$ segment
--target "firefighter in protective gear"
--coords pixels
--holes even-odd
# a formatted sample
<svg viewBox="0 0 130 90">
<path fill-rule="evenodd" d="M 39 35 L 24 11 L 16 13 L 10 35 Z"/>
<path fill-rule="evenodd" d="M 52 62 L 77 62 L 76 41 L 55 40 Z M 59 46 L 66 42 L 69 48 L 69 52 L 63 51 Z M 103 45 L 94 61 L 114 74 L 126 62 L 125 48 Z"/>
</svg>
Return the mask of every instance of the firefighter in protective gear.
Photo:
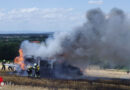
<svg viewBox="0 0 130 90">
<path fill-rule="evenodd" d="M 34 66 L 34 72 L 35 70 L 34 76 L 36 77 L 40 77 L 40 69 L 39 65 L 35 63 Z"/>
<path fill-rule="evenodd" d="M 28 77 L 32 77 L 33 75 L 32 76 L 33 71 L 33 67 L 31 66 L 29 66 L 27 70 L 28 76 Z"/>
<path fill-rule="evenodd" d="M 13 67 L 12 66 L 8 66 L 8 70 L 11 71 L 13 71 Z M 8 64 L 10 64 L 10 61 L 8 61 Z"/>
<path fill-rule="evenodd" d="M 6 62 L 4 59 L 2 62 L 2 70 L 4 70 L 5 72 L 6 68 L 5 66 Z"/>
</svg>

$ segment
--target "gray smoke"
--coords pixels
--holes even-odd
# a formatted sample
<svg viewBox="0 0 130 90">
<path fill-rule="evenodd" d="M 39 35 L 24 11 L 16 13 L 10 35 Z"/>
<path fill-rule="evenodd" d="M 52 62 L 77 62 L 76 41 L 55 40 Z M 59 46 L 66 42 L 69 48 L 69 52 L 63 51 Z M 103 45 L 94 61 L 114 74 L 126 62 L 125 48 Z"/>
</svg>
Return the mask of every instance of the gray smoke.
<svg viewBox="0 0 130 90">
<path fill-rule="evenodd" d="M 70 32 L 64 32 L 56 33 L 54 34 L 54 38 L 50 38 L 45 41 L 47 42 L 43 42 L 38 44 L 34 43 L 30 43 L 29 41 L 24 41 L 21 45 L 22 50 L 23 48 L 24 55 L 32 55 L 36 57 L 41 56 L 39 57 L 46 58 L 54 58 L 58 60 L 64 60 L 71 64 L 84 68 L 88 65 L 94 64 L 98 65 L 102 65 L 106 63 L 111 65 L 112 66 L 121 65 L 129 67 L 130 65 L 130 39 L 130 20 L 128 16 L 121 10 L 116 8 L 112 9 L 109 14 L 105 14 L 101 9 L 97 8 L 98 9 L 93 9 L 88 11 L 86 17 L 87 19 L 83 26 L 79 27 L 75 30 L 71 30 Z"/>
</svg>

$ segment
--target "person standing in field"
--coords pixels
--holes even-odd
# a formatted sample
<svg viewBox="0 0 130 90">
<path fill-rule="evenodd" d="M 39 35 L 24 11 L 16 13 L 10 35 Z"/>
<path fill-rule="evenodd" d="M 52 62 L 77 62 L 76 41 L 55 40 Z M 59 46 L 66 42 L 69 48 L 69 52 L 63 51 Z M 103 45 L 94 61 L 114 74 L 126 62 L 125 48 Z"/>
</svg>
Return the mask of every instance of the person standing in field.
<svg viewBox="0 0 130 90">
<path fill-rule="evenodd" d="M 38 64 L 35 71 L 36 75 L 36 77 L 38 77 L 39 79 L 40 75 L 40 68 Z"/>
<path fill-rule="evenodd" d="M 13 67 L 12 66 L 8 66 L 8 70 L 11 71 L 13 71 Z M 10 61 L 8 61 L 8 64 L 10 64 Z"/>
<path fill-rule="evenodd" d="M 5 65 L 6 63 L 5 58 L 2 62 L 2 69 L 1 70 L 5 71 L 6 69 Z"/>
<path fill-rule="evenodd" d="M 34 63 L 34 67 L 33 68 L 35 72 L 34 73 L 34 77 L 38 77 L 36 78 L 40 77 L 40 68 L 38 64 Z"/>
<path fill-rule="evenodd" d="M 27 70 L 28 76 L 28 77 L 32 77 L 33 75 L 32 76 L 33 68 L 32 66 L 29 66 Z"/>
</svg>

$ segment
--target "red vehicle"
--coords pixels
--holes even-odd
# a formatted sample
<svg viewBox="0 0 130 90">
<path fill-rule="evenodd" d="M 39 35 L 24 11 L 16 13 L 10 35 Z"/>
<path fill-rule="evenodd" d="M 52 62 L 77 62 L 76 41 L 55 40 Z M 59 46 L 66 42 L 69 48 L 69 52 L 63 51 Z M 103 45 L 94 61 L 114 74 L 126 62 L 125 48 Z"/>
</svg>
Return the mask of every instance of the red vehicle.
<svg viewBox="0 0 130 90">
<path fill-rule="evenodd" d="M 0 83 L 3 82 L 3 78 L 1 76 L 0 79 Z"/>
</svg>

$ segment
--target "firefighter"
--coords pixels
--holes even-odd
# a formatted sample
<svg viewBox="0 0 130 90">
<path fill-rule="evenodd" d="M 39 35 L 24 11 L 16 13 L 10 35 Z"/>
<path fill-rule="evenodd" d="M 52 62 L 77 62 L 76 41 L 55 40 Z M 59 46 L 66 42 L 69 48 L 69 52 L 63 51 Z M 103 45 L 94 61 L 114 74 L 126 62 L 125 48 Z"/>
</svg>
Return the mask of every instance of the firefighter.
<svg viewBox="0 0 130 90">
<path fill-rule="evenodd" d="M 8 66 L 8 70 L 11 71 L 13 71 L 13 67 L 12 66 Z M 8 64 L 10 64 L 10 61 L 8 61 Z"/>
<path fill-rule="evenodd" d="M 36 74 L 39 79 L 40 76 L 40 69 L 39 64 L 37 67 Z"/>
<path fill-rule="evenodd" d="M 38 64 L 34 63 L 34 72 L 35 70 L 34 75 L 36 77 L 40 77 L 40 68 Z"/>
<path fill-rule="evenodd" d="M 6 63 L 5 58 L 2 62 L 2 69 L 0 69 L 5 71 L 6 69 L 5 65 Z"/>
<path fill-rule="evenodd" d="M 28 76 L 28 77 L 32 77 L 33 75 L 32 76 L 33 68 L 32 66 L 29 66 L 27 70 Z"/>
</svg>

